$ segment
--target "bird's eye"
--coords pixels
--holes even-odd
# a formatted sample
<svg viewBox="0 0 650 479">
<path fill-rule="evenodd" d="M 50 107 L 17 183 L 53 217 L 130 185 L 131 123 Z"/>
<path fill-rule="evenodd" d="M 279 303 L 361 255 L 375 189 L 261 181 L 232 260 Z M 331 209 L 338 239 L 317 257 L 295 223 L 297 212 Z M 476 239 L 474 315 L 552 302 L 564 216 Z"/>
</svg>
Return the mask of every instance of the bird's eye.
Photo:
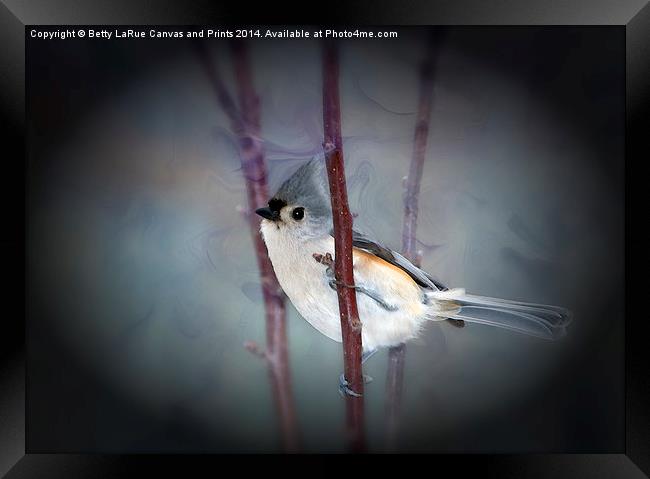
<svg viewBox="0 0 650 479">
<path fill-rule="evenodd" d="M 304 217 L 304 208 L 302 207 L 298 207 L 294 209 L 293 208 L 292 215 L 293 219 L 297 221 L 299 221 L 303 219 Z"/>
</svg>

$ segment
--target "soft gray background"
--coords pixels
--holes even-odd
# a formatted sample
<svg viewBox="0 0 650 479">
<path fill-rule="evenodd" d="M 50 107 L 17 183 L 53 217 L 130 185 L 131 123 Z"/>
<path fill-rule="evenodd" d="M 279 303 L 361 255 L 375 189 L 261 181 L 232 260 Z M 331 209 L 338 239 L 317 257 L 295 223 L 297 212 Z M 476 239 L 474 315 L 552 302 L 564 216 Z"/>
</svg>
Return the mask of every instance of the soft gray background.
<svg viewBox="0 0 650 479">
<path fill-rule="evenodd" d="M 279 445 L 265 366 L 241 347 L 244 340 L 264 341 L 263 309 L 248 230 L 237 209 L 246 203 L 238 156 L 225 118 L 188 42 L 99 42 L 28 43 L 30 163 L 29 184 L 28 262 L 35 320 L 29 327 L 28 444 L 32 451 L 275 451 Z M 423 266 L 451 286 L 463 286 L 475 293 L 567 306 L 576 312 L 575 324 L 566 340 L 553 344 L 475 325 L 461 330 L 434 324 L 408 349 L 401 449 L 409 451 L 614 451 L 622 449 L 623 99 L 622 31 L 610 28 L 488 29 L 455 28 L 448 36 L 440 56 L 428 153 L 422 183 L 419 235 L 424 253 Z M 357 226 L 398 249 L 402 214 L 402 181 L 410 160 L 417 96 L 417 65 L 424 53 L 421 30 L 402 30 L 400 40 L 350 41 L 342 45 L 341 86 L 344 142 L 352 211 L 359 213 Z M 302 160 L 319 151 L 322 131 L 319 51 L 316 42 L 268 41 L 252 45 L 256 86 L 260 94 L 272 185 L 277 186 Z M 335 387 L 342 366 L 340 346 L 317 333 L 289 307 L 289 340 L 295 395 L 307 450 L 342 451 L 343 405 Z M 382 445 L 385 361 L 383 352 L 369 362 L 366 371 L 376 379 L 366 390 L 369 442 L 378 451 Z M 231 87 L 232 78 L 227 47 L 218 41 L 214 52 Z"/>
</svg>

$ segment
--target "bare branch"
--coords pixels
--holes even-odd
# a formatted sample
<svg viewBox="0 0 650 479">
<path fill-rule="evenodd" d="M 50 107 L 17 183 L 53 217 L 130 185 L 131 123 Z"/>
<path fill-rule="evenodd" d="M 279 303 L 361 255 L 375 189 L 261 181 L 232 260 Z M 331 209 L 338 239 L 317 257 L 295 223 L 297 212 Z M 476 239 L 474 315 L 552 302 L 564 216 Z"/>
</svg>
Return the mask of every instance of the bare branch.
<svg viewBox="0 0 650 479">
<path fill-rule="evenodd" d="M 325 154 L 332 205 L 335 246 L 335 277 L 338 284 L 354 285 L 352 257 L 352 225 L 353 221 L 349 208 L 347 194 L 342 146 L 339 89 L 339 65 L 337 44 L 333 42 L 325 42 L 323 50 L 323 112 L 324 134 L 323 146 Z M 342 342 L 344 357 L 344 375 L 351 389 L 361 395 L 363 391 L 361 324 L 357 307 L 355 290 L 351 287 L 337 287 L 342 334 Z M 359 452 L 365 450 L 364 424 L 364 402 L 362 396 L 346 396 L 347 428 L 351 452 Z"/>
<path fill-rule="evenodd" d="M 420 260 L 418 256 L 416 237 L 417 221 L 419 209 L 419 195 L 424 161 L 426 154 L 427 140 L 429 131 L 431 111 L 433 102 L 433 89 L 435 60 L 440 34 L 433 34 L 428 54 L 421 67 L 420 73 L 419 101 L 414 138 L 414 146 L 408 175 L 406 181 L 406 191 L 404 201 L 405 206 L 402 239 L 402 253 L 418 267 Z"/>
<path fill-rule="evenodd" d="M 402 239 L 402 254 L 416 265 L 420 266 L 422 257 L 421 252 L 417 248 L 416 231 L 419 206 L 418 201 L 430 123 L 430 119 L 433 100 L 433 89 L 435 64 L 441 38 L 441 31 L 437 29 L 432 32 L 428 47 L 427 56 L 423 62 L 420 71 L 419 102 L 415 130 L 413 152 L 408 175 L 405 179 L 404 215 Z M 404 344 L 389 349 L 386 392 L 387 446 L 389 450 L 394 449 L 399 428 L 399 422 L 403 391 L 403 382 L 406 348 Z"/>
<path fill-rule="evenodd" d="M 224 84 L 216 66 L 205 46 L 200 44 L 199 51 L 203 65 L 214 89 L 220 105 L 229 118 L 232 130 L 238 137 L 242 169 L 245 179 L 249 212 L 264 205 L 268 198 L 267 173 L 262 142 L 259 137 L 260 127 L 260 101 L 254 89 L 246 45 L 242 43 L 232 44 L 233 61 L 237 81 L 240 112 Z M 264 243 L 259 232 L 260 226 L 259 219 L 256 215 L 248 214 L 244 216 L 249 224 L 250 233 L 253 241 L 260 275 L 265 307 L 266 325 L 266 353 L 254 343 L 248 342 L 245 347 L 250 351 L 265 358 L 267 362 L 272 390 L 280 422 L 284 446 L 287 451 L 294 452 L 298 450 L 299 438 L 295 408 L 291 387 L 286 330 L 286 319 L 285 298 L 276 277 Z"/>
</svg>

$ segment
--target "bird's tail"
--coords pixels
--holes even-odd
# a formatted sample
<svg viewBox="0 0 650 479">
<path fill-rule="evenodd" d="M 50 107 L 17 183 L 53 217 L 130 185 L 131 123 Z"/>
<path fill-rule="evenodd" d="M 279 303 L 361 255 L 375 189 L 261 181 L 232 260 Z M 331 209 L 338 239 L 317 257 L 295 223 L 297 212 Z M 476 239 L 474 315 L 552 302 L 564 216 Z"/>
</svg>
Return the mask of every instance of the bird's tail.
<svg viewBox="0 0 650 479">
<path fill-rule="evenodd" d="M 571 321 L 571 314 L 569 310 L 561 307 L 539 304 L 519 302 L 467 294 L 464 289 L 453 289 L 449 290 L 428 292 L 427 297 L 432 307 L 428 319 L 437 320 L 450 319 L 482 324 L 503 328 L 521 333 L 546 339 L 556 339 L 566 334 L 566 328 Z"/>
</svg>

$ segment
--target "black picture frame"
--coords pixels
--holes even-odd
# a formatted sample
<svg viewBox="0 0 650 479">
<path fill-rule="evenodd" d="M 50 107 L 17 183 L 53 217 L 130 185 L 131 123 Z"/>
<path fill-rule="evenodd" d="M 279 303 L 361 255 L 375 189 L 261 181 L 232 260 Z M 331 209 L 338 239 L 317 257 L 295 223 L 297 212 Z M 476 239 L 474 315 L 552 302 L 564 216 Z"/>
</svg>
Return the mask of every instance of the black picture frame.
<svg viewBox="0 0 650 479">
<path fill-rule="evenodd" d="M 210 1 L 195 2 L 103 0 L 79 2 L 71 0 L 1 0 L 0 5 L 0 52 L 2 68 L 0 76 L 0 100 L 5 152 L 3 163 L 5 178 L 1 204 L 4 215 L 2 240 L 9 266 L 4 272 L 6 297 L 16 305 L 11 315 L 6 312 L 0 334 L 2 341 L 0 372 L 0 474 L 10 478 L 31 477 L 121 477 L 162 471 L 186 475 L 188 470 L 225 470 L 224 458 L 211 456 L 112 456 L 53 454 L 31 454 L 25 450 L 25 318 L 29 308 L 19 291 L 25 283 L 25 260 L 24 211 L 15 199 L 24 193 L 26 156 L 25 133 L 25 25 L 161 24 L 304 24 L 533 25 L 616 25 L 625 29 L 626 39 L 626 256 L 626 321 L 625 362 L 626 427 L 625 450 L 614 454 L 481 455 L 439 456 L 424 466 L 461 474 L 479 471 L 482 477 L 646 477 L 650 472 L 650 383 L 648 376 L 647 318 L 642 314 L 633 314 L 633 306 L 643 301 L 642 284 L 632 281 L 633 272 L 642 270 L 645 260 L 642 249 L 632 244 L 633 224 L 647 216 L 640 187 L 635 187 L 635 182 L 644 181 L 640 169 L 648 158 L 648 107 L 650 99 L 650 5 L 645 0 L 599 0 L 595 1 L 531 0 L 381 1 L 329 2 L 320 9 L 310 5 L 303 9 L 309 16 L 298 18 L 299 9 L 284 9 L 273 2 L 251 8 Z M 344 472 L 333 460 L 332 473 Z M 315 458 L 326 468 L 331 459 Z M 241 457 L 226 459 L 237 467 Z M 267 456 L 261 460 L 274 462 L 279 459 Z"/>
</svg>

